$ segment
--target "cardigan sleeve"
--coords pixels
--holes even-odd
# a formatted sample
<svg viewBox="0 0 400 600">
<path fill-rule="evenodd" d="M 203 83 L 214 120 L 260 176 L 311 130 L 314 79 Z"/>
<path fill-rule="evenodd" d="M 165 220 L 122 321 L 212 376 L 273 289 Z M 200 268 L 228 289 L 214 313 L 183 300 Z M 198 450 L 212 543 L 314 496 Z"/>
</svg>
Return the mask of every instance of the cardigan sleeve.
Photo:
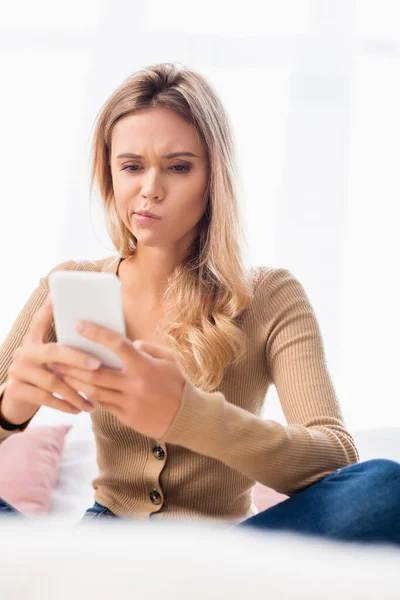
<svg viewBox="0 0 400 600">
<path fill-rule="evenodd" d="M 39 284 L 31 294 L 18 315 L 0 348 L 0 401 L 6 385 L 8 370 L 11 364 L 15 350 L 22 345 L 23 339 L 29 329 L 33 316 L 40 308 L 49 293 L 48 278 L 53 271 L 60 270 L 72 270 L 76 269 L 76 262 L 72 260 L 57 264 L 45 277 L 40 278 Z M 32 419 L 16 429 L 8 430 L 0 426 L 0 444 L 13 434 L 25 431 Z M 47 335 L 48 341 L 56 341 L 56 335 L 53 321 L 49 328 Z"/>
<path fill-rule="evenodd" d="M 302 285 L 288 269 L 270 269 L 260 283 L 265 331 L 265 358 L 270 377 L 276 388 L 287 425 L 259 417 L 229 402 L 221 392 L 206 392 L 195 386 L 187 378 L 179 409 L 169 429 L 160 441 L 180 445 L 198 453 L 212 457 L 263 484 L 289 496 L 305 488 L 336 469 L 359 461 L 359 456 L 353 439 L 346 427 L 327 366 L 320 328 L 312 306 Z"/>
</svg>

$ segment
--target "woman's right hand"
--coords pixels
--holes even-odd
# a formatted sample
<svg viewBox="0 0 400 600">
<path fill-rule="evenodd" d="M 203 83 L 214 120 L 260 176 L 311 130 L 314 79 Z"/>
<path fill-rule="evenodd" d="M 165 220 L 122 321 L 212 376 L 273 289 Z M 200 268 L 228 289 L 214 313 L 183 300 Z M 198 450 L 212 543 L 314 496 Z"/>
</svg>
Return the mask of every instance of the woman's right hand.
<svg viewBox="0 0 400 600">
<path fill-rule="evenodd" d="M 46 337 L 53 318 L 52 302 L 49 294 L 43 304 L 33 317 L 28 333 L 24 337 L 22 345 L 17 348 L 13 355 L 12 361 L 8 370 L 7 383 L 0 402 L 0 413 L 3 418 L 12 424 L 21 424 L 30 419 L 36 414 L 41 405 L 51 407 L 67 413 L 78 414 L 83 410 L 88 411 L 92 405 L 73 389 L 63 381 L 62 376 L 53 371 L 51 364 L 55 362 L 95 371 L 100 365 L 100 361 L 93 367 L 87 364 L 88 354 L 56 343 L 48 343 Z M 52 393 L 55 393 L 65 399 L 55 398 Z"/>
</svg>

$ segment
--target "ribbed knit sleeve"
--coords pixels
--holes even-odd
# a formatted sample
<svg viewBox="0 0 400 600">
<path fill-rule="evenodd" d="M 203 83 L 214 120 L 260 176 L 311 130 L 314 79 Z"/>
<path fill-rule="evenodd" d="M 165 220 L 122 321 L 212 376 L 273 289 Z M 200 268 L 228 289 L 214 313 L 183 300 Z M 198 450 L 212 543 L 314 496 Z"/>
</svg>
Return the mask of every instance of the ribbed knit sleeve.
<svg viewBox="0 0 400 600">
<path fill-rule="evenodd" d="M 8 371 L 10 365 L 15 351 L 18 347 L 22 345 L 23 339 L 29 329 L 33 316 L 42 305 L 49 291 L 48 282 L 48 277 L 53 271 L 60 270 L 74 270 L 76 267 L 76 262 L 71 260 L 59 264 L 52 269 L 45 277 L 40 278 L 39 284 L 32 293 L 21 310 L 13 324 L 6 338 L 0 348 L 0 403 L 1 401 L 1 395 L 5 389 Z M 15 433 L 23 432 L 28 426 L 30 421 L 23 426 L 14 430 L 6 430 L 0 426 L 0 443 Z M 54 322 L 50 326 L 47 336 L 49 341 L 55 341 L 55 337 Z"/>
<path fill-rule="evenodd" d="M 221 392 L 204 392 L 187 380 L 178 412 L 168 431 L 160 441 L 182 446 L 192 451 L 217 459 L 230 467 L 283 494 L 291 495 L 310 485 L 336 469 L 359 461 L 359 456 L 352 437 L 346 428 L 327 366 L 320 328 L 312 306 L 302 285 L 288 269 L 269 269 L 258 290 L 262 295 L 262 314 L 256 317 L 265 331 L 265 355 L 266 365 L 277 392 L 288 425 L 283 425 L 273 420 L 266 420 L 229 402 Z"/>
</svg>

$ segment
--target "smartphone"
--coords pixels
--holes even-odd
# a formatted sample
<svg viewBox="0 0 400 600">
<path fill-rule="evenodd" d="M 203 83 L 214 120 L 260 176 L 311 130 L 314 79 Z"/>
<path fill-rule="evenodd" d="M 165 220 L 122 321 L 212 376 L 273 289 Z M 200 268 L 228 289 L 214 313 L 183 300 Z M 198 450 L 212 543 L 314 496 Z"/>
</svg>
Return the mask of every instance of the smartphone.
<svg viewBox="0 0 400 600">
<path fill-rule="evenodd" d="M 76 330 L 77 321 L 83 320 L 97 324 L 124 336 L 126 335 L 126 329 L 123 308 L 121 281 L 118 276 L 112 273 L 106 273 L 58 270 L 48 276 L 49 288 L 53 309 L 54 321 L 57 338 L 59 343 L 95 356 L 101 360 L 102 366 L 118 370 L 124 367 L 122 359 L 109 349 L 80 335 Z"/>
</svg>

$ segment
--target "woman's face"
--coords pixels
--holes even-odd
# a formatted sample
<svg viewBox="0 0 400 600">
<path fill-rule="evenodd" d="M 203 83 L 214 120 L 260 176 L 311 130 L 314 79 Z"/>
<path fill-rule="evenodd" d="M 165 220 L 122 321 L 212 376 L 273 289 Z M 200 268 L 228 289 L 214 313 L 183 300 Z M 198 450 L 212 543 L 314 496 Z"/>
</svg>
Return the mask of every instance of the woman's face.
<svg viewBox="0 0 400 600">
<path fill-rule="evenodd" d="M 195 128 L 170 109 L 160 108 L 149 108 L 122 117 L 113 128 L 111 142 L 111 169 L 114 193 L 118 212 L 125 225 L 137 239 L 140 245 L 169 247 L 173 250 L 182 251 L 189 247 L 198 234 L 196 226 L 204 213 L 208 199 L 205 195 L 208 179 L 208 161 L 205 146 L 198 137 Z M 140 209 L 147 210 L 160 216 L 161 220 L 153 220 L 147 223 L 137 223 L 132 212 Z M 165 157 L 168 153 L 190 153 L 195 156 L 185 156 Z M 138 156 L 125 156 L 130 153 Z"/>
</svg>

